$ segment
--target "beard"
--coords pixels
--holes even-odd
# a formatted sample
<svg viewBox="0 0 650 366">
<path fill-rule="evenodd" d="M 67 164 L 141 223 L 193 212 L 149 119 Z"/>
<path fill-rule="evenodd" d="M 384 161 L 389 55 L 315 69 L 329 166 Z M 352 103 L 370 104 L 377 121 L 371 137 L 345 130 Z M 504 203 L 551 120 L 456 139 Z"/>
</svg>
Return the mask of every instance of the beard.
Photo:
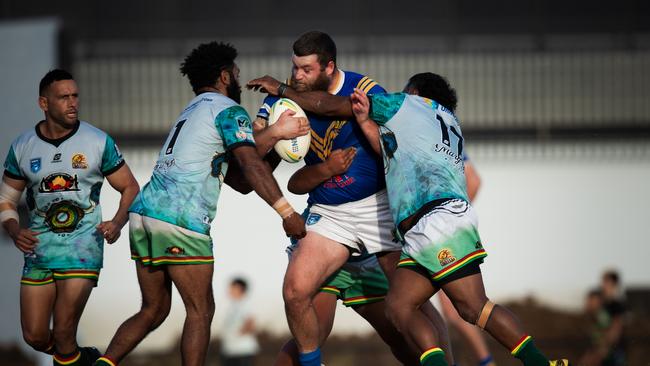
<svg viewBox="0 0 650 366">
<path fill-rule="evenodd" d="M 327 91 L 329 87 L 330 81 L 325 72 L 323 70 L 317 77 L 314 81 L 310 83 L 304 82 L 299 82 L 295 80 L 292 75 L 291 81 L 291 85 L 295 90 L 299 92 L 314 91 Z"/>
<path fill-rule="evenodd" d="M 241 102 L 241 87 L 238 80 L 235 78 L 232 72 L 230 72 L 230 75 L 231 83 L 227 86 L 226 91 L 228 95 L 228 97 L 235 101 L 238 104 L 242 103 Z"/>
</svg>

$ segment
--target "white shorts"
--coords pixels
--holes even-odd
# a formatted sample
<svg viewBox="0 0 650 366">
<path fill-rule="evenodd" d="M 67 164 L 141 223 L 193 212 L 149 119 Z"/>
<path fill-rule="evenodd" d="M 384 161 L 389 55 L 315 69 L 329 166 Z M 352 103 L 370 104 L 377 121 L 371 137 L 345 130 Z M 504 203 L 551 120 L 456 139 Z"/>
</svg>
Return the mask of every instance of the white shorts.
<svg viewBox="0 0 650 366">
<path fill-rule="evenodd" d="M 315 204 L 311 206 L 309 215 L 306 220 L 306 229 L 317 233 L 323 236 L 347 246 L 357 253 L 375 253 L 387 251 L 400 251 L 403 247 L 394 237 L 394 225 L 388 203 L 388 196 L 385 189 L 366 198 L 357 201 L 336 205 Z"/>
</svg>

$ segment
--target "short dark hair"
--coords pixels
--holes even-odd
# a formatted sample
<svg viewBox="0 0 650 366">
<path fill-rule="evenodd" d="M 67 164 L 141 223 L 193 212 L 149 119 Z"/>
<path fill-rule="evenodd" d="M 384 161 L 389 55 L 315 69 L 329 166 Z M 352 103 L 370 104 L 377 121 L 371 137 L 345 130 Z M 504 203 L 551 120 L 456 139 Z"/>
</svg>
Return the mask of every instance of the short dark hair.
<svg viewBox="0 0 650 366">
<path fill-rule="evenodd" d="M 318 62 L 324 69 L 331 60 L 336 64 L 336 54 L 337 52 L 335 43 L 329 35 L 320 31 L 310 31 L 301 35 L 293 44 L 293 51 L 296 56 L 306 56 L 316 54 L 318 58 Z"/>
<path fill-rule="evenodd" d="M 248 284 L 246 280 L 240 277 L 236 277 L 231 281 L 231 285 L 237 285 L 241 287 L 242 288 L 242 292 L 246 292 L 248 288 Z"/>
<path fill-rule="evenodd" d="M 230 69 L 234 66 L 234 61 L 237 56 L 237 51 L 230 43 L 214 42 L 201 44 L 187 55 L 180 67 L 182 75 L 187 76 L 195 94 L 201 88 L 215 85 L 215 84 L 223 70 Z"/>
<path fill-rule="evenodd" d="M 47 88 L 52 84 L 57 81 L 66 80 L 74 80 L 72 74 L 65 70 L 61 69 L 53 69 L 48 72 L 41 80 L 39 84 L 39 96 L 43 96 Z"/>
<path fill-rule="evenodd" d="M 618 271 L 614 270 L 608 270 L 603 273 L 603 279 L 608 280 L 617 285 L 619 284 L 620 278 Z"/>
<path fill-rule="evenodd" d="M 407 88 L 412 88 L 417 90 L 419 96 L 431 99 L 439 103 L 448 109 L 455 113 L 458 101 L 456 92 L 445 78 L 437 74 L 429 72 L 415 74 L 410 78 L 407 84 Z"/>
</svg>

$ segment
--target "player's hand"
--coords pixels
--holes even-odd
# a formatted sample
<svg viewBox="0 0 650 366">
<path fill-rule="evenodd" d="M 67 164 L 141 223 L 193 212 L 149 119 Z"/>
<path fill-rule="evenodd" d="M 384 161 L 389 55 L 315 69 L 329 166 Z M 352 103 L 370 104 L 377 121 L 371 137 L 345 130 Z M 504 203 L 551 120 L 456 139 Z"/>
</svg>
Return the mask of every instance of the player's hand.
<svg viewBox="0 0 650 366">
<path fill-rule="evenodd" d="M 279 139 L 290 139 L 310 133 L 310 128 L 309 121 L 304 117 L 293 117 L 296 112 L 288 109 L 282 113 L 275 124 L 271 125 L 270 128 L 273 128 Z"/>
<path fill-rule="evenodd" d="M 352 110 L 355 116 L 358 123 L 364 123 L 370 121 L 369 117 L 369 113 L 370 103 L 368 98 L 366 94 L 362 90 L 355 88 L 353 94 L 350 96 L 352 105 Z"/>
<path fill-rule="evenodd" d="M 248 82 L 245 86 L 250 90 L 259 91 L 263 93 L 267 93 L 274 96 L 278 96 L 278 89 L 281 83 L 279 81 L 268 75 L 262 77 L 254 79 Z"/>
<path fill-rule="evenodd" d="M 37 236 L 39 233 L 31 230 L 23 228 L 18 229 L 8 233 L 13 240 L 15 245 L 18 249 L 24 253 L 34 253 L 34 249 L 39 242 Z"/>
<path fill-rule="evenodd" d="M 330 175 L 330 177 L 340 175 L 346 172 L 349 168 L 352 163 L 354 158 L 356 154 L 356 147 L 349 147 L 345 149 L 338 149 L 333 151 L 327 159 L 325 163 L 327 171 Z"/>
<path fill-rule="evenodd" d="M 261 118 L 257 118 L 253 123 L 252 129 L 253 129 L 254 134 L 256 134 L 262 131 L 267 128 L 267 121 Z"/>
<path fill-rule="evenodd" d="M 122 226 L 117 224 L 112 221 L 105 221 L 96 226 L 97 230 L 101 232 L 103 236 L 106 240 L 108 244 L 112 244 L 120 237 L 121 231 Z"/>
<path fill-rule="evenodd" d="M 302 216 L 296 212 L 283 219 L 283 227 L 287 236 L 297 240 L 303 238 L 306 234 L 305 224 L 304 220 Z"/>
</svg>

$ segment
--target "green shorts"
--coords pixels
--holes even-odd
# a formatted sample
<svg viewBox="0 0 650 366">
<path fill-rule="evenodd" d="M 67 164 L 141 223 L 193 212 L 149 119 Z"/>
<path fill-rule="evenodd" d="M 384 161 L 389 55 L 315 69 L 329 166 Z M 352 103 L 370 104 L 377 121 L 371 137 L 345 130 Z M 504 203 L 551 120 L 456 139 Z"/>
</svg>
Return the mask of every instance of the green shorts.
<svg viewBox="0 0 650 366">
<path fill-rule="evenodd" d="M 467 202 L 460 200 L 450 200 L 441 205 L 434 208 L 426 214 L 404 235 L 404 246 L 398 267 L 423 267 L 429 275 L 431 280 L 439 283 L 452 274 L 473 263 L 480 263 L 487 255 L 482 245 L 477 229 L 477 219 L 472 207 Z"/>
<path fill-rule="evenodd" d="M 23 269 L 23 274 L 20 282 L 21 285 L 38 286 L 50 284 L 56 281 L 74 278 L 83 278 L 93 280 L 96 287 L 101 269 L 51 269 L 31 267 L 25 266 Z"/>
<path fill-rule="evenodd" d="M 214 262 L 212 241 L 210 236 L 199 233 L 156 219 L 134 213 L 129 213 L 129 231 L 131 258 L 146 265 L 191 264 L 205 264 Z"/>
<path fill-rule="evenodd" d="M 388 281 L 375 256 L 373 255 L 358 261 L 353 260 L 349 261 L 338 271 L 331 276 L 320 289 L 320 291 L 335 294 L 339 300 L 340 298 L 344 305 L 350 307 L 381 301 L 385 298 L 389 285 Z"/>
</svg>

